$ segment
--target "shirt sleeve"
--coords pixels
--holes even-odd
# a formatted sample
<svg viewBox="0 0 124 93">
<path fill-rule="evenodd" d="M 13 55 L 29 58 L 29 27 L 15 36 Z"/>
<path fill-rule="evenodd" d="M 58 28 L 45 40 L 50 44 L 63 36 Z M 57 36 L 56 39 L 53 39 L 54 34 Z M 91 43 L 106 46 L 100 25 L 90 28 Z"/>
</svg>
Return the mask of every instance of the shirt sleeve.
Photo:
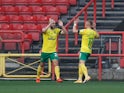
<svg viewBox="0 0 124 93">
<path fill-rule="evenodd" d="M 84 34 L 84 29 L 80 29 L 82 30 L 78 30 L 80 31 L 78 32 L 80 35 Z"/>
</svg>

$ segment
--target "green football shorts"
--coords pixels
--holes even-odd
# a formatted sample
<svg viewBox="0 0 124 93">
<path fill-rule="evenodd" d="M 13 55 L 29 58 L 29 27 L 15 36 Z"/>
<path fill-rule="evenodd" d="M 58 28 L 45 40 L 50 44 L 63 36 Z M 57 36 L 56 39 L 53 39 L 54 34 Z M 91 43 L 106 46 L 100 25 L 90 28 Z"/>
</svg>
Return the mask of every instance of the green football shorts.
<svg viewBox="0 0 124 93">
<path fill-rule="evenodd" d="M 79 59 L 80 60 L 87 61 L 89 56 L 90 56 L 90 53 L 88 53 L 80 52 Z"/>
<path fill-rule="evenodd" d="M 54 60 L 58 60 L 58 54 L 55 52 L 51 53 L 47 53 L 43 52 L 41 54 L 41 59 L 40 57 L 41 62 L 48 62 L 48 59 L 52 60 L 50 61 Z"/>
</svg>

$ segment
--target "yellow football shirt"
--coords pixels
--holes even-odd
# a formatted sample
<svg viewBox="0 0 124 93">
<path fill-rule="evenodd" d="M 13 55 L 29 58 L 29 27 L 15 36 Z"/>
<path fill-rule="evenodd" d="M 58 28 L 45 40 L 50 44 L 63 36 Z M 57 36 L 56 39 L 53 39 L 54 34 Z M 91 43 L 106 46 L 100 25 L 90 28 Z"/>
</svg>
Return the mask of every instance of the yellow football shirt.
<svg viewBox="0 0 124 93">
<path fill-rule="evenodd" d="M 81 45 L 80 52 L 91 53 L 92 53 L 92 45 L 95 37 L 99 37 L 98 36 L 97 32 L 91 29 L 81 29 L 79 32 L 80 35 L 82 35 L 82 40 Z"/>
<path fill-rule="evenodd" d="M 44 33 L 43 34 L 43 39 L 42 52 L 49 53 L 56 52 L 57 38 L 60 32 L 60 29 L 58 28 L 50 29 L 50 28 Z"/>
</svg>

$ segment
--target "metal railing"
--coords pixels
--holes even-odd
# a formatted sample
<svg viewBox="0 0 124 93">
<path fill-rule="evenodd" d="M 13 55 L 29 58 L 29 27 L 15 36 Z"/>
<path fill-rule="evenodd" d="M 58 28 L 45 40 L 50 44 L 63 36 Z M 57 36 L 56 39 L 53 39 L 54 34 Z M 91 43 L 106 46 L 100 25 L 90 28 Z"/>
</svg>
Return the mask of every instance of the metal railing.
<svg viewBox="0 0 124 93">
<path fill-rule="evenodd" d="M 40 57 L 40 54 L 13 54 L 9 53 L 11 54 L 0 54 L 0 75 L 4 76 L 2 77 L 17 78 L 32 78 L 36 77 L 37 66 L 39 66 L 37 65 L 35 65 L 38 64 L 40 61 L 39 59 L 35 61 L 28 63 L 25 62 L 23 63 L 14 58 L 23 57 L 33 57 L 37 58 L 35 57 Z M 47 73 L 43 72 L 42 72 L 44 75 L 41 74 L 41 77 L 45 77 L 43 78 L 50 77 L 51 75 L 51 63 L 49 59 L 48 66 L 48 71 Z M 33 74 L 29 74 L 31 75 L 26 74 L 27 71 L 29 71 L 30 68 L 30 70 L 36 72 Z M 7 70 L 7 61 L 6 61 L 7 59 L 9 64 L 10 62 L 9 67 L 11 68 L 8 68 L 12 70 L 9 70 L 11 71 Z M 10 63 L 11 64 L 16 64 L 15 66 L 11 67 Z M 22 70 L 23 70 L 25 71 L 21 71 L 21 73 L 21 75 L 18 71 Z M 29 70 L 25 70 L 23 69 L 27 69 Z"/>
</svg>

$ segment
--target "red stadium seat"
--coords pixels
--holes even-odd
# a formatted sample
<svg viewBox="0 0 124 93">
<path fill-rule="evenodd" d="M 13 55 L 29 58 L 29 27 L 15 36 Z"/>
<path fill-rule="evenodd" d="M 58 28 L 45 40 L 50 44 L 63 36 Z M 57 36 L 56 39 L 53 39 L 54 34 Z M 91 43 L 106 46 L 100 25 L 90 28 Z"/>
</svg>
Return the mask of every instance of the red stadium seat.
<svg viewBox="0 0 124 93">
<path fill-rule="evenodd" d="M 56 4 L 55 0 L 41 0 L 41 4 L 44 5 L 55 5 Z"/>
<path fill-rule="evenodd" d="M 111 49 L 111 51 L 117 51 L 118 49 L 118 44 L 119 43 L 115 42 L 110 43 L 112 44 Z M 108 41 L 105 45 L 106 47 L 106 51 L 109 51 L 110 50 L 109 43 Z"/>
<path fill-rule="evenodd" d="M 28 0 L 14 0 L 16 5 L 28 5 Z"/>
<path fill-rule="evenodd" d="M 123 56 L 120 60 L 120 67 L 123 68 L 124 68 L 124 60 Z"/>
<path fill-rule="evenodd" d="M 41 28 L 41 34 L 42 32 L 42 28 L 46 27 L 48 24 L 44 23 L 40 24 L 38 24 Z"/>
<path fill-rule="evenodd" d="M 2 1 L 0 0 L 0 7 L 2 5 Z"/>
<path fill-rule="evenodd" d="M 36 23 L 36 16 L 26 15 L 22 15 L 24 23 Z"/>
<path fill-rule="evenodd" d="M 38 26 L 34 24 L 25 24 L 23 25 L 24 27 L 24 32 L 32 35 L 33 42 L 34 41 L 39 41 L 40 37 L 41 28 Z"/>
<path fill-rule="evenodd" d="M 10 25 L 12 28 L 12 30 L 19 30 L 23 31 L 23 25 L 21 24 L 10 24 Z"/>
<path fill-rule="evenodd" d="M 31 6 L 33 14 L 36 15 L 45 15 L 46 13 L 44 12 L 46 12 L 44 7 L 36 6 Z"/>
<path fill-rule="evenodd" d="M 19 11 L 18 7 L 10 6 L 3 6 L 3 8 L 5 12 L 6 15 L 18 15 L 18 11 Z"/>
<path fill-rule="evenodd" d="M 41 5 L 41 1 L 43 0 L 28 0 L 30 6 L 31 5 Z"/>
<path fill-rule="evenodd" d="M 65 5 L 57 5 L 56 7 L 59 9 L 62 14 L 67 14 L 68 10 L 68 7 Z"/>
<path fill-rule="evenodd" d="M 56 0 L 56 7 L 60 9 L 60 11 L 62 14 L 66 14 L 67 12 L 67 10 L 69 6 L 69 1 L 67 0 Z"/>
<path fill-rule="evenodd" d="M 32 13 L 32 8 L 31 7 L 23 6 L 18 6 L 19 10 L 19 14 L 21 15 L 25 14 L 24 15 L 26 14 L 31 15 Z"/>
<path fill-rule="evenodd" d="M 45 24 L 43 23 L 48 24 L 49 20 L 49 17 L 48 16 L 40 15 L 36 15 L 37 19 L 37 23 L 40 24 L 38 23 L 43 24 Z"/>
<path fill-rule="evenodd" d="M 5 13 L 5 11 L 3 7 L 0 7 L 0 15 L 4 15 Z"/>
<path fill-rule="evenodd" d="M 23 17 L 22 16 L 14 15 L 9 15 L 10 21 L 10 23 L 23 23 Z"/>
<path fill-rule="evenodd" d="M 30 50 L 31 46 L 31 40 L 29 39 L 25 39 L 24 42 L 24 50 Z"/>
<path fill-rule="evenodd" d="M 14 5 L 15 4 L 14 0 L 1 0 L 2 5 Z"/>
<path fill-rule="evenodd" d="M 9 23 L 9 19 L 10 21 L 9 16 L 0 15 L 0 23 Z"/>
<path fill-rule="evenodd" d="M 56 21 L 58 21 L 58 17 L 60 16 L 60 12 L 58 8 L 53 6 L 44 6 L 44 7 L 46 11 L 46 15 L 47 15 L 52 18 Z"/>
<path fill-rule="evenodd" d="M 11 26 L 8 24 L 0 24 L 0 30 L 12 30 L 12 26 Z"/>
<path fill-rule="evenodd" d="M 28 34 L 24 34 L 24 50 L 30 50 L 31 45 L 32 41 L 32 35 Z M 22 50 L 22 44 L 19 44 L 19 50 Z"/>
<path fill-rule="evenodd" d="M 77 4 L 77 0 L 69 0 L 70 5 L 76 5 Z"/>
<path fill-rule="evenodd" d="M 10 51 L 11 50 L 17 50 L 17 48 L 16 43 L 4 43 L 4 50 Z"/>
<path fill-rule="evenodd" d="M 69 0 L 56 0 L 56 5 L 65 5 L 69 6 Z"/>
<path fill-rule="evenodd" d="M 4 50 L 16 50 L 17 46 L 16 48 L 16 43 L 10 42 L 4 42 Z M 7 33 L 6 32 L 2 38 L 6 40 L 15 40 L 14 36 L 16 35 L 12 33 L 13 34 Z M 7 36 L 6 37 L 6 35 L 7 35 Z"/>
<path fill-rule="evenodd" d="M 46 11 L 47 16 L 49 14 L 61 15 L 60 14 L 59 8 L 58 10 L 57 7 L 51 6 L 43 6 L 43 7 Z"/>
</svg>

